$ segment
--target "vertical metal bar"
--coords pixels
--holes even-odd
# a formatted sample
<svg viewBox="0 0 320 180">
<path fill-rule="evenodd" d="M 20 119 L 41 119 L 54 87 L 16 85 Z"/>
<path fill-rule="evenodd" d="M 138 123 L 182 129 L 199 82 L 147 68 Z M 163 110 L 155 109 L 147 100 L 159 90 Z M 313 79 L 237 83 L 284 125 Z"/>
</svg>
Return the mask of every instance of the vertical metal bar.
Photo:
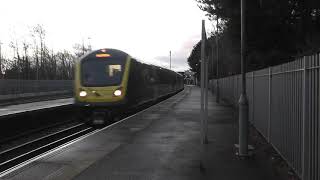
<svg viewBox="0 0 320 180">
<path fill-rule="evenodd" d="M 285 130 L 287 130 L 284 128 L 285 120 L 286 120 L 285 117 L 285 106 L 284 108 L 285 102 L 284 103 L 285 99 L 285 83 L 284 79 L 285 75 L 283 72 L 285 71 L 284 66 L 282 63 L 281 68 L 281 73 L 282 71 L 281 78 L 281 88 L 282 86 L 281 93 L 282 97 L 281 98 L 281 112 L 280 110 L 281 114 L 280 118 L 281 124 L 281 137 L 280 135 L 281 141 L 281 151 L 283 151 L 284 153 L 282 154 L 287 154 L 284 152 L 285 148 L 284 148 L 286 143 L 285 138 L 285 134 L 286 134 Z"/>
<path fill-rule="evenodd" d="M 252 119 L 251 120 L 253 125 L 254 123 L 254 115 L 255 107 L 254 109 L 255 105 L 255 97 L 254 99 L 255 92 L 254 94 L 255 90 L 254 85 L 255 77 L 255 73 L 256 72 L 252 71 L 252 90 L 251 88 L 252 92 L 252 96 L 251 99 L 252 105 L 251 103 L 252 115 Z"/>
<path fill-rule="evenodd" d="M 267 129 L 268 127 L 267 134 L 268 132 L 267 138 L 268 136 L 268 141 L 270 144 L 271 140 L 271 126 L 272 110 L 271 112 L 272 104 L 272 67 L 269 67 L 268 84 L 268 125 Z"/>
<path fill-rule="evenodd" d="M 297 124 L 298 120 L 298 117 L 296 113 L 296 105 L 298 101 L 298 96 L 296 95 L 297 91 L 297 73 L 299 72 L 294 72 L 293 75 L 293 83 L 292 81 L 293 91 L 292 96 L 293 100 L 292 115 L 294 123 L 293 125 L 294 129 L 294 131 L 293 136 L 296 144 L 294 146 L 294 160 L 296 169 L 299 175 L 299 173 L 300 173 L 298 157 L 297 155 L 299 147 L 300 142 L 296 140 L 299 140 L 298 132 L 298 128 Z M 299 69 L 297 67 L 297 60 L 296 58 L 293 64 L 293 69 L 295 70 Z"/>
<path fill-rule="evenodd" d="M 286 158 L 288 159 L 290 158 L 288 150 L 289 142 L 288 143 L 289 139 L 288 137 L 289 135 L 289 129 L 290 127 L 288 119 L 288 100 L 287 102 L 288 96 L 288 77 L 287 79 L 288 73 L 284 73 L 283 75 L 284 91 L 284 99 L 283 103 L 284 111 L 284 120 L 283 124 L 284 134 L 283 134 L 285 138 L 284 141 L 284 147 Z M 288 71 L 287 64 L 284 64 L 284 72 Z"/>
<path fill-rule="evenodd" d="M 292 73 L 285 73 L 287 74 L 286 78 L 287 84 L 287 95 L 286 104 L 288 104 L 287 111 L 287 115 L 288 131 L 288 135 L 287 133 L 288 139 L 287 144 L 288 158 L 292 165 L 293 160 L 292 153 L 293 148 L 292 147 L 294 143 L 293 144 L 292 137 L 292 124 L 293 126 L 291 115 L 291 109 L 292 105 L 291 98 L 292 100 L 291 95 L 292 90 L 291 85 L 291 78 Z M 292 64 L 291 62 L 287 64 L 287 71 L 291 71 L 292 70 L 291 66 Z"/>
<path fill-rule="evenodd" d="M 292 111 L 293 125 L 294 131 L 293 136 L 294 140 L 298 140 L 299 139 L 297 135 L 298 135 L 297 123 L 296 106 L 298 98 L 296 95 L 297 79 L 297 72 L 294 72 L 292 75 L 292 96 L 291 96 L 293 101 L 292 104 Z M 293 145 L 293 158 L 295 166 L 299 173 L 299 165 L 297 159 L 297 150 L 299 147 L 299 141 L 294 143 L 296 143 L 296 145 Z M 295 70 L 298 68 L 296 66 L 297 62 L 297 58 L 293 63 L 292 69 Z"/>
<path fill-rule="evenodd" d="M 320 129 L 318 128 L 319 126 L 319 100 L 318 102 L 319 96 L 319 78 L 318 80 L 319 74 L 319 68 L 315 68 L 314 70 L 315 74 L 314 80 L 315 84 L 315 92 L 314 96 L 315 102 L 314 107 L 315 105 L 315 131 L 316 129 L 315 136 L 315 156 L 316 165 L 315 170 L 316 174 L 315 176 L 317 180 L 319 176 L 319 155 L 320 148 L 319 150 L 319 133 Z M 315 54 L 315 62 L 314 66 L 317 67 L 319 66 L 319 54 Z"/>
<path fill-rule="evenodd" d="M 237 75 L 234 75 L 233 78 L 234 87 L 233 85 L 234 88 L 233 91 L 233 104 L 236 104 L 237 96 L 236 91 L 237 93 Z"/>
<path fill-rule="evenodd" d="M 294 133 L 293 133 L 295 129 L 294 128 L 294 123 L 293 108 L 293 98 L 294 100 L 293 93 L 293 88 L 294 90 L 293 83 L 293 79 L 294 71 L 293 73 L 289 73 L 289 75 L 288 75 L 290 79 L 289 84 L 289 89 L 290 91 L 288 99 L 289 100 L 289 104 L 290 108 L 289 109 L 289 113 L 290 129 L 290 158 L 292 163 L 294 167 L 296 167 L 295 164 L 294 158 L 295 144 Z M 289 70 L 291 71 L 294 70 L 293 63 L 295 62 L 290 62 Z"/>
<path fill-rule="evenodd" d="M 308 112 L 307 114 L 309 101 L 308 90 L 308 81 L 307 64 L 307 60 L 305 56 L 303 59 L 303 94 L 303 107 L 302 111 L 303 115 L 302 134 L 302 159 L 302 179 L 307 180 L 308 180 L 309 176 L 309 157 L 308 159 L 309 153 L 309 141 L 308 143 L 309 138 L 308 133 L 309 135 L 309 125 Z"/>
<path fill-rule="evenodd" d="M 293 115 L 295 122 L 294 127 L 295 125 L 295 139 L 297 140 L 297 144 L 295 147 L 295 153 L 296 167 L 298 175 L 301 177 L 301 164 L 300 159 L 301 154 L 299 150 L 301 149 L 301 143 L 300 138 L 301 140 L 300 131 L 300 127 L 299 123 L 300 121 L 299 110 L 298 106 L 300 102 L 300 98 L 299 93 L 300 85 L 299 81 L 300 75 L 300 71 L 294 73 L 294 92 L 293 97 L 294 95 L 294 100 Z M 295 60 L 294 67 L 296 69 L 300 69 L 299 64 L 300 59 L 299 58 Z"/>
<path fill-rule="evenodd" d="M 299 153 L 300 169 L 300 177 L 302 177 L 302 168 L 303 164 L 302 159 L 302 155 L 303 143 L 302 139 L 303 135 L 302 136 L 303 130 L 303 93 L 304 93 L 303 90 L 304 83 L 303 82 L 304 71 L 300 72 L 299 71 L 298 83 L 297 96 L 299 97 L 299 101 L 296 108 L 297 114 L 299 118 L 298 127 L 299 125 L 299 137 L 298 135 L 300 142 L 300 148 L 298 152 Z M 298 67 L 300 70 L 303 66 L 303 58 L 300 58 L 298 65 Z"/>
<path fill-rule="evenodd" d="M 314 105 L 314 129 L 315 131 L 314 136 L 314 140 L 315 144 L 314 147 L 315 154 L 314 158 L 315 164 L 315 178 L 317 177 L 318 171 L 317 173 L 318 165 L 318 138 L 317 140 L 318 134 L 318 119 L 317 115 L 318 111 L 317 101 L 318 99 L 317 94 L 318 96 L 317 79 L 317 69 L 313 69 L 314 73 Z M 314 56 L 314 67 L 318 66 L 317 65 L 317 62 L 316 53 Z"/>
<path fill-rule="evenodd" d="M 299 122 L 298 124 L 299 128 L 299 132 L 300 148 L 298 152 L 299 152 L 300 170 L 300 177 L 302 177 L 302 171 L 303 163 L 302 158 L 303 140 L 302 142 L 303 134 L 302 136 L 303 130 L 303 93 L 304 93 L 303 90 L 304 83 L 303 82 L 304 71 L 303 71 L 299 73 L 298 84 L 299 85 L 297 91 L 297 96 L 299 97 L 299 101 L 296 108 L 297 114 L 299 118 Z M 298 65 L 298 68 L 301 69 L 302 69 L 303 65 L 303 58 L 300 58 Z"/>
<path fill-rule="evenodd" d="M 204 82 L 205 88 L 205 92 L 204 99 L 205 97 L 204 102 L 205 100 L 204 109 L 204 132 L 205 136 L 204 140 L 204 144 L 208 144 L 207 134 L 208 132 L 208 58 L 206 58 L 205 61 L 205 84 Z"/>
<path fill-rule="evenodd" d="M 310 74 L 310 81 L 311 79 L 310 85 L 311 95 L 310 93 L 311 98 L 310 99 L 311 103 L 310 106 L 312 107 L 308 108 L 311 110 L 310 117 L 311 127 L 310 125 L 311 131 L 311 138 L 310 136 L 311 142 L 311 157 L 310 159 L 311 163 L 310 167 L 311 165 L 310 171 L 311 169 L 311 179 L 315 179 L 315 168 L 316 164 L 315 161 L 316 159 L 315 144 L 316 146 L 315 137 L 316 128 L 315 123 L 315 73 L 314 69 L 310 69 L 312 70 L 309 70 Z M 309 67 L 314 67 L 315 63 L 314 55 L 312 55 L 311 58 L 311 66 Z"/>
<path fill-rule="evenodd" d="M 320 67 L 319 69 L 320 61 L 320 53 L 318 53 L 317 56 L 317 66 L 318 68 L 316 69 L 317 73 L 316 79 L 317 87 L 317 105 L 317 118 L 318 122 L 317 129 L 318 132 L 317 137 L 318 146 L 316 147 L 318 148 L 317 153 L 317 157 L 318 162 L 317 166 L 318 166 L 317 172 L 318 174 L 317 179 L 320 179 L 320 110 L 319 112 L 320 106 Z"/>
<path fill-rule="evenodd" d="M 311 94 L 311 102 L 310 106 L 312 107 L 308 108 L 311 110 L 311 126 L 312 130 L 310 131 L 312 132 L 311 139 L 311 145 L 312 151 L 311 155 L 312 161 L 312 176 L 314 180 L 315 178 L 315 171 L 316 164 L 315 160 L 316 155 L 315 148 L 316 143 L 315 140 L 316 129 L 315 110 L 316 112 L 315 107 L 315 72 L 314 70 L 316 69 L 313 69 L 309 70 L 311 74 L 311 86 L 310 88 L 312 89 Z M 315 58 L 313 54 L 312 57 L 312 62 L 311 67 L 314 67 L 315 63 Z"/>
<path fill-rule="evenodd" d="M 302 121 L 301 110 L 303 109 L 299 107 L 303 104 L 302 101 L 302 97 L 301 99 L 302 93 L 302 84 L 301 80 L 302 76 L 302 72 L 298 72 L 296 76 L 297 76 L 297 80 L 296 85 L 297 85 L 296 90 L 296 97 L 298 97 L 296 106 L 295 110 L 297 118 L 298 138 L 296 139 L 299 139 L 299 147 L 297 150 L 297 156 L 299 164 L 300 176 L 301 178 L 302 176 L 302 156 L 301 158 L 302 152 L 301 154 L 302 146 L 302 130 Z M 297 60 L 297 68 L 301 69 L 301 60 L 300 58 L 298 62 Z"/>
</svg>

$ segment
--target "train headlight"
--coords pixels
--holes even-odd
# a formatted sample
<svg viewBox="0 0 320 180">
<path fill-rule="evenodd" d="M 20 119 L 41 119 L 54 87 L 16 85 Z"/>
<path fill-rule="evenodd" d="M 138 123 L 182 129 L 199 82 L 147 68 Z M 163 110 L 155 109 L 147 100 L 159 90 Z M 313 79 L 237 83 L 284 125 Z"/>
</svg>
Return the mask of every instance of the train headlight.
<svg viewBox="0 0 320 180">
<path fill-rule="evenodd" d="M 80 97 L 84 97 L 87 96 L 87 92 L 85 91 L 80 91 L 79 95 Z"/>
<path fill-rule="evenodd" d="M 122 91 L 118 89 L 116 90 L 115 90 L 113 94 L 116 96 L 121 96 L 122 92 Z"/>
</svg>

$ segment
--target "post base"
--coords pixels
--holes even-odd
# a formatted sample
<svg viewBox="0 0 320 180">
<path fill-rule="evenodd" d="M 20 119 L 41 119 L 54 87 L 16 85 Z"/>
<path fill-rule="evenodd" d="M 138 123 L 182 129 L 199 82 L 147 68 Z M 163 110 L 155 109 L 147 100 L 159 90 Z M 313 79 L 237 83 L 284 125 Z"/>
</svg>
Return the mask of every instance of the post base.
<svg viewBox="0 0 320 180">
<path fill-rule="evenodd" d="M 202 140 L 202 144 L 208 144 L 208 142 L 209 142 L 207 137 L 206 137 Z"/>
<path fill-rule="evenodd" d="M 241 159 L 247 159 L 253 157 L 254 153 L 254 149 L 255 149 L 252 145 L 248 145 L 248 149 L 247 154 L 240 154 L 239 151 L 239 144 L 236 144 L 234 145 L 236 149 L 236 154 L 235 152 L 236 156 L 237 156 Z"/>
</svg>

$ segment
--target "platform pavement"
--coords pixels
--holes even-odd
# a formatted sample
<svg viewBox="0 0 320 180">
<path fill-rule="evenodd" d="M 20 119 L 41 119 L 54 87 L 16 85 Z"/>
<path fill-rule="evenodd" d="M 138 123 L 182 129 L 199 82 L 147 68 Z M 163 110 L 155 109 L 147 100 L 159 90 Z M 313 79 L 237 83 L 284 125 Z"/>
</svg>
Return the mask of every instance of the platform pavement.
<svg viewBox="0 0 320 180">
<path fill-rule="evenodd" d="M 59 151 L 44 157 L 1 178 L 2 179 L 64 179 L 87 180 L 99 179 L 110 180 L 154 180 L 200 180 L 204 179 L 217 180 L 263 180 L 272 179 L 266 170 L 258 165 L 254 160 L 239 160 L 235 154 L 234 145 L 237 140 L 237 128 L 233 110 L 229 107 L 216 104 L 209 92 L 209 113 L 208 134 L 209 144 L 202 145 L 200 139 L 200 89 L 196 87 L 187 87 L 184 91 L 162 103 L 154 106 L 136 116 L 120 122 L 110 128 L 106 128 Z"/>
<path fill-rule="evenodd" d="M 23 113 L 41 110 L 48 109 L 65 106 L 74 104 L 74 99 L 72 98 L 62 98 L 64 99 L 59 99 L 42 101 L 26 103 L 18 104 L 14 105 L 10 105 L 0 106 L 0 117 L 5 116 L 13 115 Z"/>
<path fill-rule="evenodd" d="M 160 115 L 159 119 L 155 120 L 143 131 L 137 134 L 127 143 L 106 156 L 84 171 L 75 178 L 76 180 L 99 179 L 161 179 L 165 180 L 178 179 L 186 179 L 237 180 L 256 180 L 271 179 L 270 175 L 261 167 L 257 166 L 254 161 L 239 160 L 235 154 L 234 143 L 236 143 L 236 122 L 234 118 L 233 110 L 229 107 L 219 105 L 214 102 L 214 99 L 210 94 L 209 99 L 209 127 L 208 131 L 209 145 L 202 145 L 200 142 L 200 120 L 199 116 L 200 108 L 200 89 L 197 87 L 192 87 L 191 91 L 178 103 L 172 106 L 169 111 L 163 114 L 161 108 L 159 113 Z"/>
</svg>

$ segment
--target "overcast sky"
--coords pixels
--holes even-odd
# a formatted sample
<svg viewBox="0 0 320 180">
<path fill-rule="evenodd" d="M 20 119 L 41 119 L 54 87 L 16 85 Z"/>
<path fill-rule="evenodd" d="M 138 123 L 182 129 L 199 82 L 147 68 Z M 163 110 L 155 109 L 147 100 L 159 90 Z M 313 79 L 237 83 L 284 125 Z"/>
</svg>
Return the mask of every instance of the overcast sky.
<svg viewBox="0 0 320 180">
<path fill-rule="evenodd" d="M 201 26 L 201 19 L 207 20 L 204 13 L 198 8 L 195 0 L 49 0 L 1 0 L 0 13 L 0 40 L 3 44 L 3 50 L 9 57 L 8 44 L 13 39 L 23 40 L 30 38 L 30 29 L 37 24 L 42 24 L 46 32 L 46 39 L 47 45 L 55 51 L 63 49 L 71 50 L 75 43 L 90 43 L 94 49 L 105 48 L 115 48 L 125 51 L 131 55 L 148 63 L 159 65 L 165 67 L 169 67 L 169 51 L 172 50 L 172 65 L 173 69 L 179 71 L 188 69 L 187 59 L 194 44 L 200 40 Z M 210 26 L 208 20 L 205 25 Z"/>
</svg>

